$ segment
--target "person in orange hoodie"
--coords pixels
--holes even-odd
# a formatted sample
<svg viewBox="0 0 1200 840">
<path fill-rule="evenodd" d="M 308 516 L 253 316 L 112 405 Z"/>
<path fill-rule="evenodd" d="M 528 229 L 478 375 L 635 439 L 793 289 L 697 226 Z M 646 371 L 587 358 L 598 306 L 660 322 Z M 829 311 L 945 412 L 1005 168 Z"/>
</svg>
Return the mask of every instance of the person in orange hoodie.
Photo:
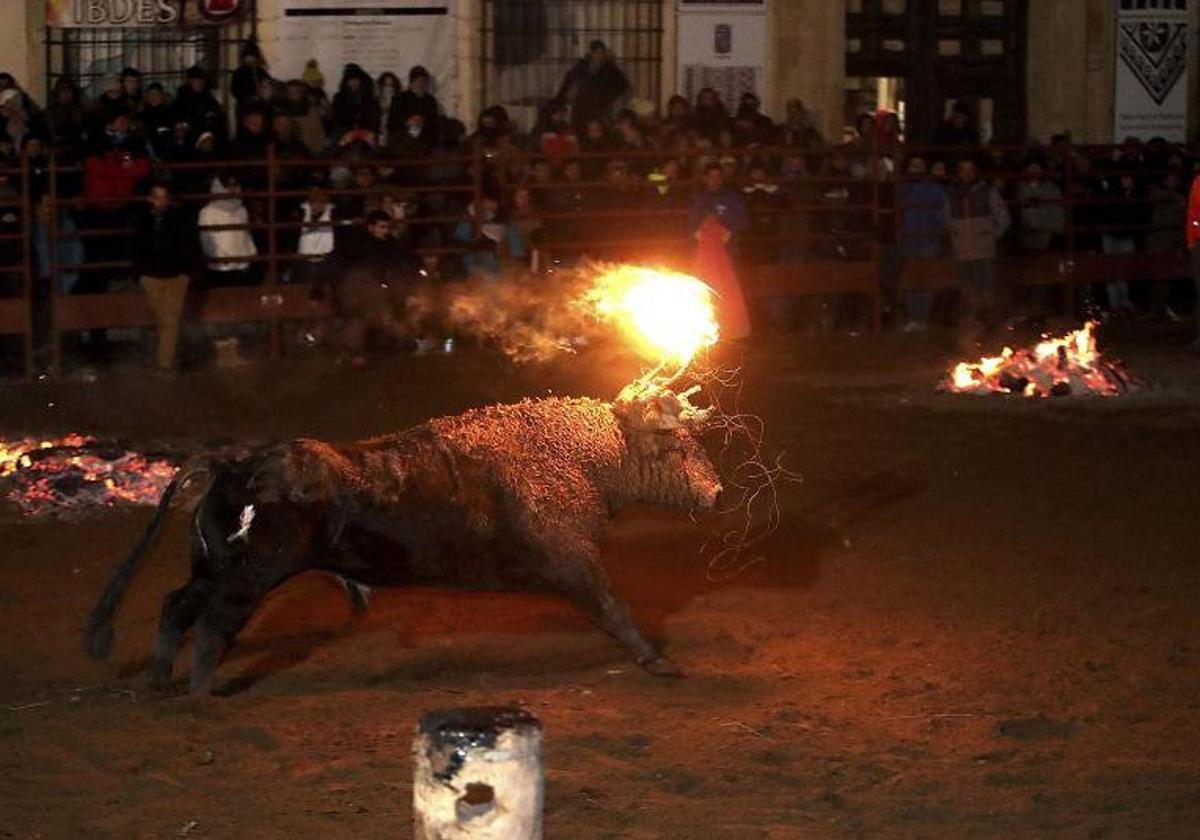
<svg viewBox="0 0 1200 840">
<path fill-rule="evenodd" d="M 1192 182 L 1188 204 L 1186 233 L 1187 247 L 1190 252 L 1193 277 L 1197 292 L 1196 312 L 1197 336 L 1191 346 L 1193 351 L 1200 352 L 1200 175 L 1196 175 Z"/>
</svg>

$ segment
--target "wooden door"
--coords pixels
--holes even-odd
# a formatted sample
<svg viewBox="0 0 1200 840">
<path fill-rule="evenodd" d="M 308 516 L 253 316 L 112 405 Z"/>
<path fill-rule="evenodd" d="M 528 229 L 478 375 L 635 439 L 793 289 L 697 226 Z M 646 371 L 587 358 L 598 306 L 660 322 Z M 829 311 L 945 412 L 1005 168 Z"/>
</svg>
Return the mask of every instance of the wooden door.
<svg viewBox="0 0 1200 840">
<path fill-rule="evenodd" d="M 905 77 L 908 103 L 906 131 L 912 142 L 928 142 L 943 120 L 948 102 L 963 100 L 977 114 L 990 114 L 991 140 L 997 143 L 1019 143 L 1026 139 L 1025 54 L 1026 0 L 847 0 L 847 75 L 869 77 Z"/>
</svg>

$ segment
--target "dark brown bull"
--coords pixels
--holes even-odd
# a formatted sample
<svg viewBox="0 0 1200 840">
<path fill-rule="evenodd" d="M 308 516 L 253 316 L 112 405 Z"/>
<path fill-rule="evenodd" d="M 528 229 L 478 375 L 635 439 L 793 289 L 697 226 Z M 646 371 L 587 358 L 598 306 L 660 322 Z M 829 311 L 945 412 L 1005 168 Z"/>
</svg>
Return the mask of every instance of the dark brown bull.
<svg viewBox="0 0 1200 840">
<path fill-rule="evenodd" d="M 155 684 L 168 685 L 182 635 L 195 624 L 195 652 L 190 684 L 194 692 L 208 692 L 223 653 L 269 590 L 301 571 L 319 568 L 339 574 L 361 608 L 365 586 L 398 585 L 545 591 L 569 598 L 630 650 L 644 669 L 663 676 L 678 672 L 636 629 L 623 602 L 614 594 L 600 563 L 598 541 L 606 521 L 628 502 L 643 501 L 692 511 L 711 509 L 722 487 L 709 459 L 686 428 L 656 431 L 621 419 L 610 404 L 591 400 L 546 399 L 474 410 L 383 437 L 342 446 L 304 439 L 264 449 L 244 461 L 217 469 L 194 514 L 192 534 L 192 578 L 164 598 L 152 672 Z M 107 657 L 113 645 L 112 620 L 137 563 L 153 541 L 173 495 L 188 476 L 181 474 L 168 488 L 142 540 L 118 568 L 88 620 L 85 648 L 94 659 Z"/>
</svg>

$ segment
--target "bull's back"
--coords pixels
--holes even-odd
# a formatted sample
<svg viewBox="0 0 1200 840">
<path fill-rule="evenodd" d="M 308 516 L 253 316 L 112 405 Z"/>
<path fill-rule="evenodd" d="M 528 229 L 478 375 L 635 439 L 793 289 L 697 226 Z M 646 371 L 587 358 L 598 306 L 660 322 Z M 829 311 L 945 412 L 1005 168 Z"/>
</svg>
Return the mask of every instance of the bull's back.
<svg viewBox="0 0 1200 840">
<path fill-rule="evenodd" d="M 346 445 L 303 439 L 269 448 L 221 478 L 214 505 L 231 526 L 243 505 L 254 505 L 262 517 L 299 520 L 311 542 L 308 564 L 344 573 L 363 583 L 493 588 L 535 587 L 541 574 L 536 546 L 546 529 L 569 529 L 577 533 L 597 533 L 608 514 L 600 486 L 605 475 L 619 467 L 623 443 L 610 407 L 597 401 L 554 399 L 491 407 L 437 420 L 405 431 Z"/>
<path fill-rule="evenodd" d="M 503 587 L 513 575 L 512 558 L 519 555 L 504 512 L 506 495 L 489 462 L 455 450 L 426 425 L 398 433 L 352 444 L 330 445 L 315 441 L 293 441 L 261 474 L 271 477 L 259 486 L 275 486 L 280 478 L 292 477 L 296 484 L 288 497 L 291 505 L 303 508 L 310 519 L 317 520 L 329 543 L 314 555 L 313 563 L 347 574 L 364 583 L 383 585 L 411 584 L 485 588 Z"/>
</svg>

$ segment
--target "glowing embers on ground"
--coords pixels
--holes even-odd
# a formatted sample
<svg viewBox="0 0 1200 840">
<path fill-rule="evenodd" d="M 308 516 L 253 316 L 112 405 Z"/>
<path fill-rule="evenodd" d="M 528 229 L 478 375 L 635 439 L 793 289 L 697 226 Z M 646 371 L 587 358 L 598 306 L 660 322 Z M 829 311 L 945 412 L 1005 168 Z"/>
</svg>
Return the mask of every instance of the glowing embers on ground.
<svg viewBox="0 0 1200 840">
<path fill-rule="evenodd" d="M 85 509 L 125 504 L 144 505 L 156 504 L 166 486 L 174 476 L 177 468 L 171 462 L 129 451 L 114 443 L 74 434 L 55 439 L 0 439 L 0 494 L 25 515 L 78 512 Z"/>
<path fill-rule="evenodd" d="M 981 394 L 993 393 L 1020 394 L 1029 397 L 1065 396 L 1070 394 L 1119 395 L 1131 389 L 1136 384 L 1119 362 L 1106 360 L 1098 350 L 1095 336 L 1096 322 L 1088 322 L 1084 327 L 1059 338 L 1045 337 L 1033 347 L 1014 350 L 1006 347 L 999 356 L 985 357 L 974 363 L 963 362 L 956 365 L 943 383 L 944 390 L 960 393 Z"/>
<path fill-rule="evenodd" d="M 718 325 L 712 290 L 698 278 L 678 272 L 632 265 L 604 266 L 580 300 L 580 304 L 602 321 L 614 324 L 633 340 L 640 354 L 660 364 L 673 364 L 684 368 L 698 352 L 714 345 L 718 338 Z"/>
</svg>

